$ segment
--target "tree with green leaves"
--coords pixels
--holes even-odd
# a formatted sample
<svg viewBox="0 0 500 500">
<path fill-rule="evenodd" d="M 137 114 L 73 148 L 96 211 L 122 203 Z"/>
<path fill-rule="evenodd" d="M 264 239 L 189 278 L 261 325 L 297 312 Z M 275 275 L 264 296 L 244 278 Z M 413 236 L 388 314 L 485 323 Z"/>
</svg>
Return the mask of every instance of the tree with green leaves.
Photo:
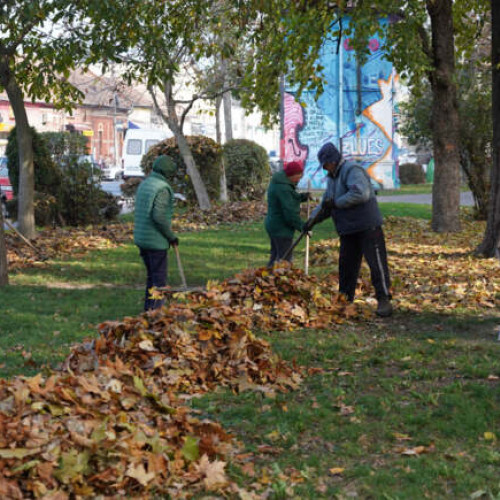
<svg viewBox="0 0 500 500">
<path fill-rule="evenodd" d="M 432 228 L 438 232 L 456 231 L 460 229 L 459 211 L 460 183 L 459 120 L 455 78 L 456 57 L 465 58 L 473 47 L 488 8 L 487 0 L 477 0 L 472 4 L 467 0 L 411 0 L 397 2 L 393 0 L 355 1 L 322 1 L 306 2 L 299 0 L 288 2 L 278 0 L 266 2 L 255 0 L 246 4 L 245 15 L 254 18 L 252 40 L 255 51 L 244 80 L 248 91 L 244 102 L 248 105 L 256 104 L 270 116 L 277 111 L 278 74 L 286 74 L 291 84 L 297 86 L 299 95 L 303 89 L 315 89 L 319 95 L 323 88 L 322 68 L 318 64 L 318 53 L 327 37 L 339 38 L 343 35 L 349 36 L 361 62 L 367 49 L 367 37 L 377 33 L 385 39 L 384 47 L 389 58 L 411 87 L 418 88 L 423 78 L 429 81 L 432 92 L 432 132 L 435 161 L 435 180 L 433 190 L 433 207 Z M 349 28 L 342 21 L 347 15 L 350 19 Z M 382 17 L 390 21 L 386 25 L 379 22 Z"/>
<path fill-rule="evenodd" d="M 126 13 L 121 2 L 114 1 L 100 2 L 93 0 L 84 0 L 77 2 L 69 0 L 8 0 L 0 3 L 0 90 L 5 90 L 15 117 L 19 148 L 19 162 L 18 219 L 20 232 L 29 239 L 36 236 L 33 204 L 34 196 L 34 175 L 32 137 L 25 106 L 25 100 L 42 100 L 70 111 L 75 102 L 84 97 L 68 80 L 70 70 L 77 67 L 84 68 L 98 60 L 112 59 L 122 47 L 116 38 L 111 38 L 108 26 L 116 27 L 117 19 L 123 19 Z"/>
<path fill-rule="evenodd" d="M 148 0 L 140 4 L 140 16 L 127 16 L 127 33 L 121 33 L 130 40 L 131 50 L 122 57 L 129 81 L 138 80 L 146 83 L 155 105 L 156 110 L 173 133 L 195 190 L 199 206 L 203 209 L 210 209 L 210 200 L 184 133 L 184 125 L 187 115 L 199 100 L 214 100 L 230 91 L 233 84 L 225 78 L 221 78 L 214 68 L 228 50 L 228 44 L 220 43 L 221 37 L 219 31 L 224 24 L 232 25 L 232 17 L 236 11 L 229 2 L 222 1 L 204 2 L 197 0 L 182 1 L 176 0 L 167 3 L 156 0 Z"/>
</svg>

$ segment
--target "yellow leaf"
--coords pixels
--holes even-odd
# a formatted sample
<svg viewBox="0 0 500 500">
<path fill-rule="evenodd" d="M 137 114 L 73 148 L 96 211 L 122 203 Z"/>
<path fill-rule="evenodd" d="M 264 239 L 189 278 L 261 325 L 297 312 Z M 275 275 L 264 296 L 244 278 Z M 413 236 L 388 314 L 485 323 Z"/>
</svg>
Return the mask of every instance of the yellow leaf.
<svg viewBox="0 0 500 500">
<path fill-rule="evenodd" d="M 221 461 L 210 462 L 206 454 L 201 457 L 199 464 L 196 467 L 198 473 L 202 474 L 204 477 L 203 481 L 206 489 L 209 490 L 214 490 L 224 486 L 228 483 L 224 470 L 226 463 Z"/>
<path fill-rule="evenodd" d="M 337 467 L 333 467 L 335 468 L 330 468 L 329 471 L 331 474 L 336 475 L 342 474 L 344 472 L 345 468 Z"/>
<path fill-rule="evenodd" d="M 126 476 L 136 479 L 141 485 L 146 486 L 155 477 L 155 473 L 147 473 L 142 463 L 137 465 L 131 464 L 126 472 Z"/>
<path fill-rule="evenodd" d="M 496 437 L 495 433 L 491 432 L 484 432 L 484 439 L 490 441 L 496 441 L 497 438 Z"/>
</svg>

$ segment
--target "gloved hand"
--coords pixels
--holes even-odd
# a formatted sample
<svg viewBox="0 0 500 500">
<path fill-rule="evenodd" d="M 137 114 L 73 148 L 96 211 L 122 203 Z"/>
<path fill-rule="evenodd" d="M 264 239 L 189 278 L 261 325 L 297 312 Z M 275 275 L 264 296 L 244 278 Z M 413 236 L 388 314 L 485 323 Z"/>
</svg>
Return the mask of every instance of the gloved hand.
<svg viewBox="0 0 500 500">
<path fill-rule="evenodd" d="M 311 218 L 304 223 L 303 229 L 302 227 L 303 232 L 309 233 L 313 227 L 314 225 L 314 220 Z"/>
<path fill-rule="evenodd" d="M 179 243 L 179 240 L 176 236 L 175 238 L 169 241 L 169 244 L 173 247 L 177 247 Z"/>
<path fill-rule="evenodd" d="M 322 206 L 323 210 L 328 211 L 330 211 L 336 208 L 336 205 L 333 198 L 327 198 L 329 199 L 325 199 L 322 203 Z"/>
</svg>

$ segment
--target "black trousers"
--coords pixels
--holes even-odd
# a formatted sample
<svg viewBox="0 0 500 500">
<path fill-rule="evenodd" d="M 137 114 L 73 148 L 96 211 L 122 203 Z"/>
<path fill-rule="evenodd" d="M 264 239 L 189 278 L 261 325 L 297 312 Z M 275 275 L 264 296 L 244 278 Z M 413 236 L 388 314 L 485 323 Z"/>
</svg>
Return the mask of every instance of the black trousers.
<svg viewBox="0 0 500 500">
<path fill-rule="evenodd" d="M 380 226 L 372 229 L 352 234 L 340 236 L 339 275 L 339 291 L 347 296 L 350 301 L 354 300 L 355 291 L 360 269 L 362 258 L 364 256 L 370 269 L 371 275 L 371 280 L 374 287 L 377 299 L 385 297 L 391 297 L 389 290 L 391 285 L 387 260 L 387 254 L 384 235 L 382 228 Z"/>
<path fill-rule="evenodd" d="M 270 259 L 267 267 L 272 267 L 275 262 L 281 260 L 287 251 L 293 243 L 293 238 L 273 237 L 269 235 L 271 243 Z M 289 262 L 291 262 L 293 258 L 292 252 L 286 260 Z"/>
<path fill-rule="evenodd" d="M 147 273 L 147 280 L 146 284 L 144 308 L 145 311 L 161 308 L 164 303 L 164 300 L 156 299 L 151 298 L 150 288 L 155 287 L 162 287 L 166 286 L 167 270 L 168 263 L 167 260 L 167 250 L 151 250 L 139 248 L 141 256 L 146 267 Z"/>
</svg>

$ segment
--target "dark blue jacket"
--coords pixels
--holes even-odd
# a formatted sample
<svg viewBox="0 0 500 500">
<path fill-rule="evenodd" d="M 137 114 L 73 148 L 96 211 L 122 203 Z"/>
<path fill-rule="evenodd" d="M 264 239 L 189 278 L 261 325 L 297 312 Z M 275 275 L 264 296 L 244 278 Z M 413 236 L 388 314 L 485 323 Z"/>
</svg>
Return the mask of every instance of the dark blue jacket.
<svg viewBox="0 0 500 500">
<path fill-rule="evenodd" d="M 382 225 L 383 219 L 379 209 L 374 190 L 369 177 L 365 170 L 357 162 L 342 160 L 333 175 L 329 174 L 327 178 L 327 186 L 320 205 L 313 210 L 312 217 L 316 216 L 316 222 L 320 222 L 330 216 L 332 217 L 339 235 L 345 235 L 363 231 Z M 334 208 L 327 208 L 332 199 L 334 203 Z"/>
</svg>

